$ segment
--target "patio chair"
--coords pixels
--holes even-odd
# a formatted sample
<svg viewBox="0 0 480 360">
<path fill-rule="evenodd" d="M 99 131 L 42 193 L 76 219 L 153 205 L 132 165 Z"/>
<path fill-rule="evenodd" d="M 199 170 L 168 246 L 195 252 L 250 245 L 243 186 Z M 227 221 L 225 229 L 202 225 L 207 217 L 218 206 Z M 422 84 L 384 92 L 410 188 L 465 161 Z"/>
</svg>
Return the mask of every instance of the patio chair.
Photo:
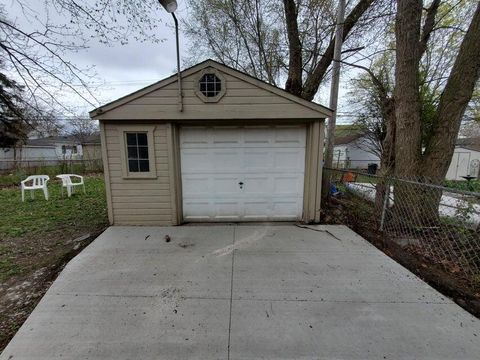
<svg viewBox="0 0 480 360">
<path fill-rule="evenodd" d="M 72 197 L 71 196 L 74 191 L 75 187 L 80 186 L 82 186 L 84 194 L 86 194 L 84 180 L 83 176 L 72 174 L 61 174 L 56 176 L 56 178 L 58 178 L 62 180 L 62 197 L 63 195 L 63 188 L 66 187 L 67 191 L 68 197 Z M 72 181 L 72 178 L 80 179 L 77 181 Z"/>
<path fill-rule="evenodd" d="M 33 176 L 28 176 L 25 180 L 21 181 L 20 188 L 21 186 L 22 202 L 26 201 L 25 200 L 25 190 L 30 190 L 31 198 L 34 199 L 34 190 L 43 190 L 46 201 L 49 197 L 47 183 L 50 179 L 48 175 L 31 175 Z"/>
</svg>

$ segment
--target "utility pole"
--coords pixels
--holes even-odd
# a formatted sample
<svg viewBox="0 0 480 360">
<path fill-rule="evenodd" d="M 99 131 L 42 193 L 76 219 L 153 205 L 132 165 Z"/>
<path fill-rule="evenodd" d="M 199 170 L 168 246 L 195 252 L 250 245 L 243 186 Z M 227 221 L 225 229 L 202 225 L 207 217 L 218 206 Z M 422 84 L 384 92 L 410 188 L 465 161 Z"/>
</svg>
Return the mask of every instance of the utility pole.
<svg viewBox="0 0 480 360">
<path fill-rule="evenodd" d="M 339 87 L 341 58 L 341 53 L 343 41 L 343 34 L 346 0 L 339 0 L 335 33 L 335 41 L 332 71 L 332 77 L 330 99 L 329 107 L 333 110 L 333 115 L 328 119 L 327 128 L 327 142 L 324 159 L 324 167 L 331 168 L 333 163 L 334 136 L 336 123 Z M 328 198 L 330 181 L 330 174 L 324 174 L 322 188 L 322 197 L 324 200 Z"/>
</svg>

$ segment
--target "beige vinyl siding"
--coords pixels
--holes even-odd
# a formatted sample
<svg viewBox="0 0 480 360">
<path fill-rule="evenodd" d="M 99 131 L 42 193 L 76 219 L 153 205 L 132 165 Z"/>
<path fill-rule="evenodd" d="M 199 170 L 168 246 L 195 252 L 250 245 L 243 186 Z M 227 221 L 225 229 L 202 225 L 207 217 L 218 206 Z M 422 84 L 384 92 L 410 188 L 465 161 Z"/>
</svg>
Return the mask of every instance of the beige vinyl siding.
<svg viewBox="0 0 480 360">
<path fill-rule="evenodd" d="M 111 209 L 114 225 L 171 225 L 175 215 L 173 211 L 169 170 L 170 170 L 167 137 L 167 123 L 155 123 L 154 137 L 154 154 L 156 171 L 156 177 L 145 179 L 133 179 L 122 177 L 121 151 L 120 138 L 122 134 L 118 124 L 104 122 L 106 149 L 108 159 L 107 166 L 111 198 Z M 139 122 L 135 122 L 136 127 L 141 126 Z M 121 129 L 126 128 L 123 123 Z"/>
<path fill-rule="evenodd" d="M 113 109 L 100 116 L 101 119 L 167 119 L 171 120 L 232 119 L 319 119 L 319 113 L 300 104 L 227 74 L 222 74 L 226 81 L 226 94 L 216 103 L 205 103 L 195 95 L 197 73 L 193 73 L 182 80 L 184 99 L 183 97 L 184 108 L 183 112 L 178 112 L 178 91 L 176 82 L 167 85 L 133 100 L 119 107 Z"/>
</svg>

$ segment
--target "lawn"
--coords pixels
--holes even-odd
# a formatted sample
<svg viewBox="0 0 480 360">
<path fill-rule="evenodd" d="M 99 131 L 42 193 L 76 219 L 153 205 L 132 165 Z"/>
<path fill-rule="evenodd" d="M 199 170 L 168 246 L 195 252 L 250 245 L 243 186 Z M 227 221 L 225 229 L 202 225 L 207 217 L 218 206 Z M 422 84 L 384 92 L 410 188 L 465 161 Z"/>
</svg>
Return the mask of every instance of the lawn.
<svg viewBox="0 0 480 360">
<path fill-rule="evenodd" d="M 100 232 L 108 225 L 105 191 L 103 176 L 85 176 L 86 194 L 77 188 L 72 197 L 68 198 L 65 191 L 62 197 L 60 183 L 52 179 L 49 183 L 50 200 L 46 201 L 41 191 L 37 191 L 34 200 L 30 200 L 30 194 L 26 192 L 26 200 L 23 204 L 18 183 L 14 186 L 8 186 L 18 174 L 0 181 L 0 204 L 1 208 L 0 219 L 0 352 L 23 322 L 47 289 L 50 283 L 68 260 L 82 249 Z"/>
</svg>

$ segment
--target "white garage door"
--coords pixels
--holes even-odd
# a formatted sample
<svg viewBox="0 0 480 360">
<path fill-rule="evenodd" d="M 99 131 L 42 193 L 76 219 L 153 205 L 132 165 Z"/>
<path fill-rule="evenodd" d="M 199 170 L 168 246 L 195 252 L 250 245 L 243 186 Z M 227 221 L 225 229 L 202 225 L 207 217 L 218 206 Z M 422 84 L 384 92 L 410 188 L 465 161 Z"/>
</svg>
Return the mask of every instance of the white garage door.
<svg viewBox="0 0 480 360">
<path fill-rule="evenodd" d="M 187 127 L 181 127 L 180 136 L 181 163 L 183 194 L 183 212 L 185 221 L 251 221 L 274 220 L 292 220 L 301 219 L 302 214 L 305 156 L 306 128 L 302 126 Z"/>
</svg>

